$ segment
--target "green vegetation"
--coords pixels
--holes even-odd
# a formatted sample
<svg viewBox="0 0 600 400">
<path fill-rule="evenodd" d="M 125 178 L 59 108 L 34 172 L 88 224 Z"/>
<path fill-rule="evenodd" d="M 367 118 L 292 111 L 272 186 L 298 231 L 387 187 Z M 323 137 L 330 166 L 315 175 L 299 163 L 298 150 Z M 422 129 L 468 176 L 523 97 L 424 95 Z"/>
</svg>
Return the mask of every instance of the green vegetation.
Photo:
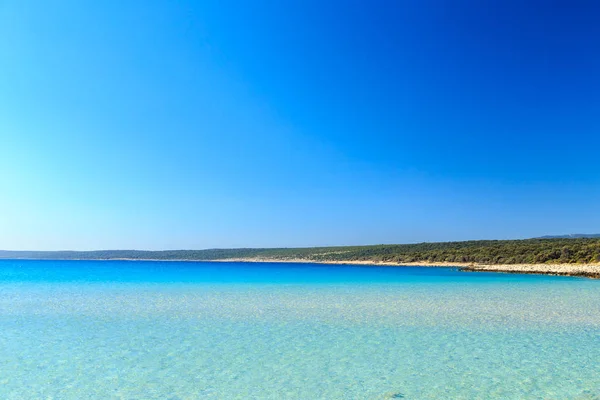
<svg viewBox="0 0 600 400">
<path fill-rule="evenodd" d="M 414 262 L 444 262 L 494 264 L 592 263 L 600 262 L 600 238 L 560 239 L 538 239 L 491 241 L 474 241 L 388 245 L 304 248 L 224 249 L 156 251 L 114 250 L 81 252 L 61 251 L 57 252 L 21 251 L 0 251 L 0 258 L 39 259 L 132 259 L 141 260 L 145 259 L 168 260 L 218 260 L 234 258 L 299 259 L 314 261 L 372 261 L 409 263 Z"/>
</svg>

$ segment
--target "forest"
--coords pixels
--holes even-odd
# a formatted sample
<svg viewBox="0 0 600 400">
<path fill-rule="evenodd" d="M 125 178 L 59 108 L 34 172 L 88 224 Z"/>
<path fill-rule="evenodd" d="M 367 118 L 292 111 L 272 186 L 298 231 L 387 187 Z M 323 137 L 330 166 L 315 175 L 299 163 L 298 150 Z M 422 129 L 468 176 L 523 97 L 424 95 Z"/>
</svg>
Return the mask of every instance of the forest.
<svg viewBox="0 0 600 400">
<path fill-rule="evenodd" d="M 125 250 L 77 251 L 0 251 L 0 258 L 9 259 L 78 259 L 113 260 L 122 259 L 145 260 L 192 260 L 259 259 L 287 260 L 294 259 L 312 261 L 364 261 L 410 263 L 421 262 L 433 263 L 438 262 L 449 262 L 469 264 L 533 264 L 556 263 L 600 263 L 600 238 L 548 238 L 519 240 L 491 240 L 385 245 L 296 248 L 254 248 L 156 251 Z"/>
</svg>

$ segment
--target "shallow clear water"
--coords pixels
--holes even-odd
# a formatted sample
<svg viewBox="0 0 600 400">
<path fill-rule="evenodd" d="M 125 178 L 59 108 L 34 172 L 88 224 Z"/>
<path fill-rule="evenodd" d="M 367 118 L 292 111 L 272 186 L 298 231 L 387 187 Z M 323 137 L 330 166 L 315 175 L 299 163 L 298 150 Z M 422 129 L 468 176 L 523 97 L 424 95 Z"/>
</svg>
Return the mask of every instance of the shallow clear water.
<svg viewBox="0 0 600 400">
<path fill-rule="evenodd" d="M 465 273 L 452 269 L 328 266 L 304 264 L 266 264 L 100 261 L 30 261 L 0 260 L 0 399 L 10 399 L 450 399 L 600 399 L 600 281 L 578 278 L 482 273 Z"/>
</svg>

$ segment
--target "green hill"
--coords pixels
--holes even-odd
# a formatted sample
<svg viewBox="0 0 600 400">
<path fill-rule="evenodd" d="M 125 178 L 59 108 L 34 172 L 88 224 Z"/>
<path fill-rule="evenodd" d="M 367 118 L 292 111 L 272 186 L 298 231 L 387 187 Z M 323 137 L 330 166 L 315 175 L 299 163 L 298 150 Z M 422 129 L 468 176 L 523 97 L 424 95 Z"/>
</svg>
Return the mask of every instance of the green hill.
<svg viewBox="0 0 600 400">
<path fill-rule="evenodd" d="M 233 258 L 293 259 L 300 259 L 314 261 L 366 261 L 407 263 L 414 262 L 445 262 L 495 264 L 590 263 L 600 262 L 600 238 L 580 238 L 570 239 L 556 238 L 555 239 L 495 240 L 409 244 L 300 248 L 255 248 L 157 251 L 123 250 L 77 251 L 0 251 L 0 258 L 25 259 L 125 259 L 142 260 L 146 259 L 163 260 L 220 260 Z"/>
</svg>

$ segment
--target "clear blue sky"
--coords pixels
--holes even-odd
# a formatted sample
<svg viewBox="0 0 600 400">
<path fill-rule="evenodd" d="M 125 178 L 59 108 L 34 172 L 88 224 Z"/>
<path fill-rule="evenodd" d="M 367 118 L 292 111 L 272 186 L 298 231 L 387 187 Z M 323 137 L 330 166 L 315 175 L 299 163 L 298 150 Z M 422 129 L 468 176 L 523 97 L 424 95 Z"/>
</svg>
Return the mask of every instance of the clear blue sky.
<svg viewBox="0 0 600 400">
<path fill-rule="evenodd" d="M 279 1 L 45 1 L 5 0 L 0 2 L 0 249 L 155 249 L 366 244 L 456 240 L 522 238 L 547 234 L 600 232 L 600 3 L 593 1 Z"/>
</svg>

